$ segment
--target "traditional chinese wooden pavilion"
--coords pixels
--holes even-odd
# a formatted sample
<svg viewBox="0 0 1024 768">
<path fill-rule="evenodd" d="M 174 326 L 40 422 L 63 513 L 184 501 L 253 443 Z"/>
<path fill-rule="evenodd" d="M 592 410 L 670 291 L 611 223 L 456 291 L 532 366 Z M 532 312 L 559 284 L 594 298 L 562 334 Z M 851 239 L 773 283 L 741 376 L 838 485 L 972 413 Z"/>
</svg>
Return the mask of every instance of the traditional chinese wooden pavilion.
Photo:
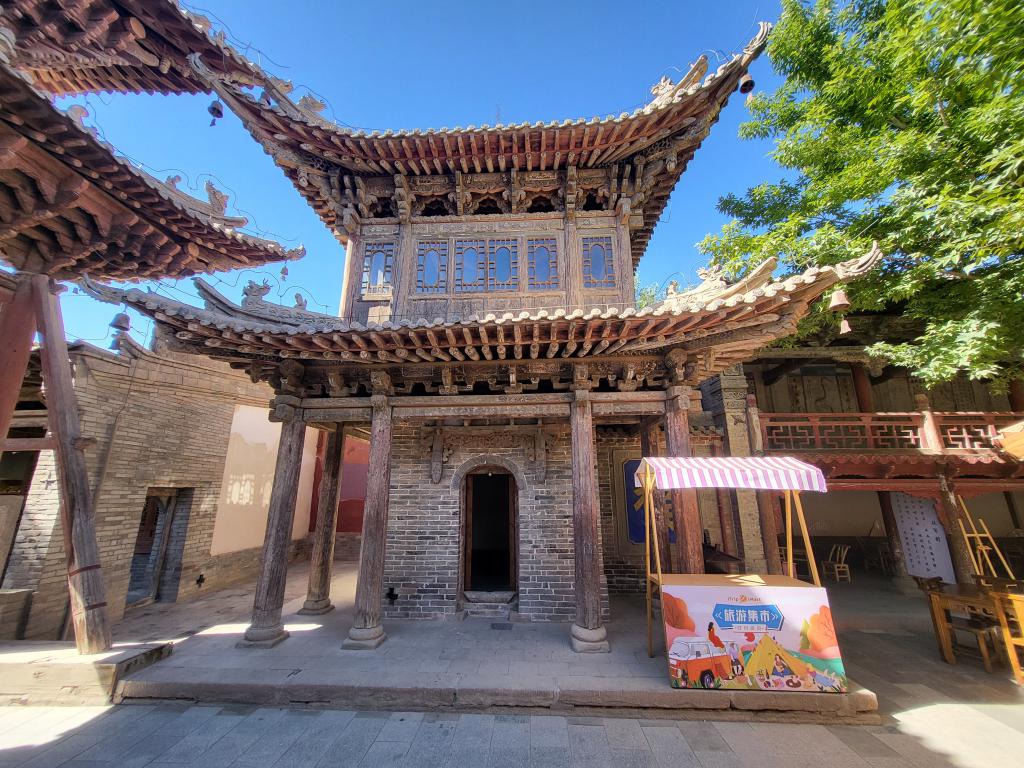
<svg viewBox="0 0 1024 768">
<path fill-rule="evenodd" d="M 209 204 L 195 199 L 133 167 L 80 123 L 81 112 L 62 113 L 51 104 L 49 95 L 88 88 L 174 91 L 199 89 L 195 83 L 173 73 L 186 71 L 151 59 L 137 44 L 148 28 L 96 3 L 67 5 L 18 3 L 5 5 L 0 36 L 0 259 L 18 272 L 3 274 L 0 288 L 0 450 L 53 450 L 57 451 L 72 617 L 78 647 L 83 653 L 108 649 L 110 638 L 84 450 L 57 294 L 61 290 L 54 280 L 83 278 L 130 281 L 191 275 L 295 258 L 303 254 L 236 231 L 246 221 L 224 215 L 226 199 L 212 187 Z M 42 338 L 41 355 L 48 407 L 50 436 L 12 441 L 6 438 L 36 330 Z M 100 53 L 117 49 L 118 56 Z"/>
<path fill-rule="evenodd" d="M 572 644 L 579 652 L 608 650 L 603 620 L 608 608 L 602 563 L 595 439 L 603 427 L 651 430 L 663 423 L 670 455 L 690 454 L 689 412 L 700 401 L 694 386 L 788 333 L 824 291 L 873 267 L 880 253 L 773 281 L 770 263 L 733 285 L 710 273 L 699 287 L 642 310 L 634 309 L 634 269 L 681 174 L 734 91 L 753 87 L 746 70 L 766 42 L 769 27 L 765 24 L 747 47 L 710 74 L 702 56 L 677 83 L 665 78 L 652 89 L 653 101 L 632 113 L 602 119 L 369 134 L 328 123 L 314 98 L 291 101 L 286 84 L 265 78 L 256 90 L 212 67 L 203 54 L 189 56 L 196 77 L 233 111 L 348 250 L 339 317 L 268 304 L 254 284 L 241 306 L 203 285 L 206 308 L 192 307 L 153 293 L 88 286 L 100 298 L 126 303 L 155 318 L 160 334 L 179 348 L 225 361 L 274 386 L 273 418 L 283 422 L 261 574 L 245 644 L 272 645 L 287 637 L 280 618 L 303 432 L 308 424 L 329 432 L 306 612 L 330 611 L 329 588 L 341 436 L 346 425 L 370 425 L 370 466 L 363 523 L 355 619 L 345 647 L 374 648 L 386 639 L 381 617 L 450 617 L 468 604 L 513 599 L 524 620 L 572 620 Z M 678 571 L 703 572 L 701 528 L 694 494 L 680 491 L 673 500 Z"/>
</svg>

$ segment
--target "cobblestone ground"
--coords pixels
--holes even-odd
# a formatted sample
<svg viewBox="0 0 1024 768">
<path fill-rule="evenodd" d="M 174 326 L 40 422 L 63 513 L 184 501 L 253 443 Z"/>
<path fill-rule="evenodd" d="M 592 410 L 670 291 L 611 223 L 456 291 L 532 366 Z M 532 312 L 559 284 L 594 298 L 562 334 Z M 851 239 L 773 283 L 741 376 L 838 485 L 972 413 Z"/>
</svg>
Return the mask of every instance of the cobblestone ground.
<svg viewBox="0 0 1024 768">
<path fill-rule="evenodd" d="M 947 766 L 1000 768 L 1020 765 L 1021 741 L 1009 743 L 981 730 L 968 742 L 956 738 L 942 745 L 942 716 L 933 719 L 935 744 L 912 735 L 913 725 L 837 726 L 506 715 L 361 712 L 323 710 L 156 704 L 112 707 L 0 707 L 0 767 L 91 768 L 139 768 L 143 766 L 294 768 L 318 766 L 481 768 L 504 766 L 614 768 L 655 766 L 669 768 L 801 768 L 805 766 L 910 768 Z"/>
</svg>

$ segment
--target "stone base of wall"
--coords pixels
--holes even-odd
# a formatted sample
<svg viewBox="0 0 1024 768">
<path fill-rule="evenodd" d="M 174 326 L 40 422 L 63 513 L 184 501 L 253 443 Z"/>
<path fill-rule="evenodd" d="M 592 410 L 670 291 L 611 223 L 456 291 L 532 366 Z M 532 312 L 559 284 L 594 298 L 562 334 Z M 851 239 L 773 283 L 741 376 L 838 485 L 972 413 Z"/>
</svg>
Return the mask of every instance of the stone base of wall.
<svg viewBox="0 0 1024 768">
<path fill-rule="evenodd" d="M 24 638 L 25 629 L 28 619 L 32 596 L 31 590 L 25 589 L 1 589 L 0 594 L 0 640 L 15 640 Z"/>
<path fill-rule="evenodd" d="M 340 532 L 335 534 L 335 543 L 334 558 L 337 561 L 352 562 L 358 562 L 360 554 L 361 542 L 361 534 L 348 532 Z"/>
<path fill-rule="evenodd" d="M 182 571 L 177 596 L 177 602 L 187 601 L 204 595 L 212 591 L 244 581 L 255 583 L 260 567 L 262 547 L 258 547 L 214 556 L 204 563 L 192 565 Z M 309 558 L 309 541 L 304 538 L 292 541 L 289 553 L 289 563 Z M 196 583 L 201 574 L 203 578 L 202 585 Z"/>
</svg>

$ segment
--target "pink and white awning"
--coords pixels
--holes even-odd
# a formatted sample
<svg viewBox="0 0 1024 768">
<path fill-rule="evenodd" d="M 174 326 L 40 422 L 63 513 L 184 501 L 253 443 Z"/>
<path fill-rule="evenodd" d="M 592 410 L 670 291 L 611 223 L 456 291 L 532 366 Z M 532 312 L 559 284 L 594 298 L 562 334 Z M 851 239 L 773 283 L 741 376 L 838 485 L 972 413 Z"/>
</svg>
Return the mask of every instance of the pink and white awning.
<svg viewBox="0 0 1024 768">
<path fill-rule="evenodd" d="M 635 474 L 636 486 L 641 486 L 646 466 L 653 470 L 656 487 L 662 490 L 688 488 L 732 488 L 762 490 L 802 490 L 822 492 L 827 491 L 824 475 L 817 467 L 791 457 L 648 457 L 643 459 Z"/>
</svg>

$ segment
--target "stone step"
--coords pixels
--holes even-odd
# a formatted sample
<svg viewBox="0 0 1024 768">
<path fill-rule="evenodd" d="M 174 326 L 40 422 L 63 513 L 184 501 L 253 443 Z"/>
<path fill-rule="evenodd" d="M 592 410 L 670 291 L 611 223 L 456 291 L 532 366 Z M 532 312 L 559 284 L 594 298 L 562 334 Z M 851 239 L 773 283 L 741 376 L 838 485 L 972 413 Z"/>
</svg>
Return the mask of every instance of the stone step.
<svg viewBox="0 0 1024 768">
<path fill-rule="evenodd" d="M 495 603 L 467 602 L 464 606 L 465 616 L 468 617 L 501 619 L 508 622 L 513 606 L 509 603 Z"/>
</svg>

